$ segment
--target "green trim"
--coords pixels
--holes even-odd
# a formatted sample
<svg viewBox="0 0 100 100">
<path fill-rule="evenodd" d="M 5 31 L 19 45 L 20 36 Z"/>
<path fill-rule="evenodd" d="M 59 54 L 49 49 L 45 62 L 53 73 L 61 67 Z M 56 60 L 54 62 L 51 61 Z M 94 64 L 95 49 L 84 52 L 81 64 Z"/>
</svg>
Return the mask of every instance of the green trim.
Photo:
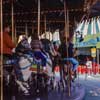
<svg viewBox="0 0 100 100">
<path fill-rule="evenodd" d="M 100 49 L 100 43 L 99 41 L 96 45 L 96 48 Z"/>
</svg>

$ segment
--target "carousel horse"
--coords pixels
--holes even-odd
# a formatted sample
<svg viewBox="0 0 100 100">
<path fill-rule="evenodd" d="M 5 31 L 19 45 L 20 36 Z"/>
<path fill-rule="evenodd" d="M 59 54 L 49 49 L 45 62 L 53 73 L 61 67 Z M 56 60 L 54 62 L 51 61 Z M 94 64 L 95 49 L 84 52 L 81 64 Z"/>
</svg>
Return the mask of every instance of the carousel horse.
<svg viewBox="0 0 100 100">
<path fill-rule="evenodd" d="M 47 56 L 46 63 L 46 67 L 48 76 L 52 76 L 52 68 L 53 64 L 52 66 L 52 61 L 48 52 L 45 52 L 46 56 Z"/>
<path fill-rule="evenodd" d="M 26 82 L 33 76 L 31 76 L 33 72 L 34 71 L 30 70 L 33 65 L 36 64 L 37 67 L 36 61 L 37 62 L 35 55 L 34 57 L 34 52 L 32 52 L 32 51 L 29 44 L 26 39 L 24 40 L 23 40 L 17 45 L 16 49 L 16 53 L 18 57 L 18 67 L 17 65 L 15 69 L 16 75 L 17 79 L 16 77 L 16 83 L 18 84 L 22 91 L 24 91 L 25 94 L 29 93 L 28 88 L 29 88 L 29 84 Z M 50 58 L 48 53 L 45 53 L 43 54 L 47 56 L 46 67 L 46 71 L 47 69 L 46 74 L 49 76 L 51 76 L 52 70 L 52 62 Z"/>
<path fill-rule="evenodd" d="M 65 82 L 63 77 L 63 73 L 64 74 L 62 70 L 61 65 L 62 61 L 61 63 L 61 57 L 58 51 L 56 51 L 53 44 L 51 42 L 50 48 L 50 52 L 52 56 L 53 66 L 53 89 L 58 90 L 56 91 L 60 90 L 64 90 L 65 86 Z"/>
<path fill-rule="evenodd" d="M 16 78 L 16 82 L 18 86 L 19 86 L 22 91 L 25 91 L 23 92 L 27 94 L 29 91 L 28 90 L 29 86 L 27 82 L 30 78 L 32 73 L 32 70 L 31 72 L 30 68 L 33 62 L 33 58 L 31 54 L 32 54 L 31 51 L 31 49 L 29 43 L 28 44 L 27 39 L 23 39 L 25 40 L 20 41 L 20 43 L 18 43 L 18 44 L 15 51 L 16 51 L 17 61 L 17 63 L 14 69 L 15 69 Z"/>
</svg>

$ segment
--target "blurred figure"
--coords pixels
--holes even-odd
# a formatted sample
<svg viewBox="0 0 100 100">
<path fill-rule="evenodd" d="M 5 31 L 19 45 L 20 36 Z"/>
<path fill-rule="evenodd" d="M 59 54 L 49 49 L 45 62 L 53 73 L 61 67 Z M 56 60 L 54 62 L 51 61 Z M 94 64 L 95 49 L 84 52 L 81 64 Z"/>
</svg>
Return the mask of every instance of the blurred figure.
<svg viewBox="0 0 100 100">
<path fill-rule="evenodd" d="M 3 55 L 4 55 L 4 57 L 7 57 L 10 58 L 12 56 L 12 49 L 15 48 L 15 44 L 13 42 L 9 34 L 10 31 L 10 27 L 9 24 L 5 24 L 3 28 Z M 0 45 L 0 50 L 2 49 Z M 1 37 L 0 37 L 0 40 L 1 40 Z M 1 43 L 0 44 L 1 45 Z M 1 36 L 1 35 L 0 35 Z M 0 41 L 1 42 L 1 41 Z M 1 53 L 1 52 L 0 52 Z"/>
<path fill-rule="evenodd" d="M 77 49 L 75 49 L 73 43 L 72 44 L 72 40 L 73 39 L 69 38 L 67 40 L 68 45 L 67 43 L 68 47 L 68 58 L 65 58 L 66 60 L 71 62 L 72 66 L 71 70 L 72 68 L 72 74 L 76 73 L 77 67 L 78 69 L 79 62 L 75 59 L 76 55 L 77 54 L 75 54 Z"/>
<path fill-rule="evenodd" d="M 58 50 L 60 54 L 61 58 L 62 59 L 67 58 L 67 50 L 66 37 L 63 37 L 60 45 Z M 62 60 L 61 63 L 60 68 L 61 80 L 63 80 L 64 74 L 65 73 L 64 66 L 66 63 L 65 64 Z"/>
<path fill-rule="evenodd" d="M 31 38 L 32 38 L 31 45 L 31 47 L 33 51 L 34 55 L 37 59 L 41 59 L 42 61 L 42 65 L 45 71 L 46 65 L 46 58 L 47 58 L 43 51 L 43 46 L 37 35 L 37 32 L 35 30 L 34 33 Z"/>
<path fill-rule="evenodd" d="M 90 58 L 88 57 L 86 57 L 86 64 L 87 72 L 90 76 L 92 72 L 92 62 Z"/>
<path fill-rule="evenodd" d="M 10 32 L 10 25 L 6 23 L 3 25 L 3 37 L 1 37 L 1 34 L 0 37 L 0 42 L 1 42 L 1 38 L 4 38 L 3 39 L 3 48 L 1 48 L 1 43 L 0 44 L 0 50 L 3 49 L 3 54 L 2 52 L 3 58 L 3 96 L 4 100 L 11 100 L 12 94 L 14 94 L 14 92 L 12 88 L 11 89 L 12 86 L 12 82 L 10 81 L 14 80 L 12 78 L 11 72 L 12 74 L 13 66 L 10 66 L 6 67 L 5 64 L 9 64 L 8 65 L 12 64 L 12 60 L 13 58 L 12 53 L 13 55 L 13 50 L 15 47 L 15 45 L 12 40 L 9 34 Z M 1 50 L 0 53 L 1 55 Z"/>
<path fill-rule="evenodd" d="M 66 73 L 65 70 L 66 68 L 67 70 L 66 66 L 67 68 L 66 63 L 69 64 L 71 63 L 71 74 L 74 75 L 75 79 L 76 77 L 76 71 L 78 67 L 79 63 L 78 62 L 75 58 L 76 54 L 75 56 L 75 50 L 73 46 L 72 39 L 71 38 L 67 38 L 67 44 L 66 41 L 66 37 L 64 37 L 59 49 L 59 51 L 61 55 L 61 56 L 64 61 L 63 64 L 64 62 L 64 66 L 62 63 L 63 67 L 62 70 L 64 70 L 62 71 Z"/>
<path fill-rule="evenodd" d="M 59 47 L 55 41 L 53 44 L 53 54 L 52 52 L 53 60 L 53 72 L 57 64 L 58 65 L 60 66 L 60 55 L 58 49 L 59 51 Z"/>
<path fill-rule="evenodd" d="M 61 40 L 61 45 L 59 46 L 59 50 L 58 50 L 61 55 L 61 58 L 66 58 L 67 56 L 67 46 L 66 41 L 66 37 L 63 37 L 62 42 Z"/>
</svg>

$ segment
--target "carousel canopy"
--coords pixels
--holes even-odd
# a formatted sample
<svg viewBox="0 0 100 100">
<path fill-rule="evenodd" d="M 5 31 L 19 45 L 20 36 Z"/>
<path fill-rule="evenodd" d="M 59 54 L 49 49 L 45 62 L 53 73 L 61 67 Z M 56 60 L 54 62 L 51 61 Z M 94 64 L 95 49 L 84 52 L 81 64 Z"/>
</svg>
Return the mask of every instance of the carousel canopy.
<svg viewBox="0 0 100 100">
<path fill-rule="evenodd" d="M 46 19 L 46 29 L 48 30 L 50 26 L 51 31 L 52 30 L 54 30 L 58 28 L 61 29 L 63 29 L 65 25 L 64 10 L 64 1 L 66 1 L 66 9 L 69 10 L 69 29 L 70 33 L 72 33 L 74 29 L 75 24 L 74 22 L 75 20 L 79 22 L 82 16 L 86 13 L 87 13 L 88 7 L 87 9 L 88 4 L 90 6 L 91 9 L 95 9 L 100 10 L 96 8 L 95 7 L 96 2 L 99 2 L 99 0 L 40 0 L 41 2 L 40 1 L 41 20 L 41 31 L 44 31 L 44 27 L 45 17 Z M 38 0 L 3 0 L 3 19 L 6 20 L 10 20 L 11 22 L 11 11 L 12 5 L 13 3 L 14 15 L 14 23 L 16 26 L 17 33 L 18 32 L 23 32 L 26 24 L 27 23 L 28 28 L 28 32 L 32 32 L 32 28 L 37 29 L 38 17 L 37 18 L 38 12 Z M 98 6 L 97 4 L 96 7 Z M 92 7 L 93 5 L 93 8 L 91 8 Z M 93 12 L 92 15 L 93 17 Z"/>
<path fill-rule="evenodd" d="M 99 17 L 95 17 L 88 20 L 83 20 L 78 26 L 76 30 L 76 34 L 74 35 L 75 37 L 73 38 L 77 39 L 74 41 L 78 42 L 76 44 L 76 46 L 81 47 L 86 47 L 97 46 L 98 49 L 98 44 L 100 41 L 100 17 L 98 16 Z M 80 35 L 83 39 L 84 38 L 82 42 L 76 41 L 81 38 L 80 37 Z"/>
<path fill-rule="evenodd" d="M 19 31 L 24 31 L 25 26 L 26 22 L 28 26 L 28 31 L 31 32 L 32 32 L 32 28 L 37 29 L 38 13 L 38 0 L 3 0 L 3 16 L 4 20 L 10 20 L 11 22 L 11 13 L 12 3 L 13 1 L 14 11 L 14 22 L 16 26 L 18 32 Z M 41 31 L 44 31 L 44 26 L 45 18 L 46 16 L 46 21 L 47 31 L 49 28 L 49 26 L 51 30 L 56 30 L 58 28 L 63 29 L 65 24 L 64 11 L 64 0 L 40 0 L 40 5 L 41 5 L 40 9 L 41 13 Z M 85 0 L 65 0 L 66 2 L 66 9 L 70 10 L 69 11 L 69 26 L 70 34 L 73 30 L 74 24 L 74 19 L 78 21 L 79 21 L 85 12 L 84 13 L 84 8 Z M 78 15 L 78 19 L 77 17 Z"/>
<path fill-rule="evenodd" d="M 100 32 L 100 17 L 98 16 L 99 17 L 95 17 L 88 20 L 84 20 L 80 23 L 79 24 L 77 30 L 76 28 L 76 33 L 77 31 L 82 32 L 80 33 L 84 36 L 88 35 L 99 34 Z"/>
<path fill-rule="evenodd" d="M 85 15 L 81 21 L 77 26 L 75 31 L 74 38 L 75 47 L 95 47 L 100 48 L 100 0 L 94 0 L 93 4 L 88 11 L 87 15 Z M 83 41 L 80 41 L 81 40 Z"/>
</svg>

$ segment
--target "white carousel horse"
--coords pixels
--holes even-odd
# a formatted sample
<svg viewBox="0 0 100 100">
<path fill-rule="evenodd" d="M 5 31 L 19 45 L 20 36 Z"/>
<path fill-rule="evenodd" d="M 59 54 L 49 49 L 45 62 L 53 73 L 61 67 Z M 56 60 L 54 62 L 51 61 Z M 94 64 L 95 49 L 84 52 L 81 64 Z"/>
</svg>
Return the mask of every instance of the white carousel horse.
<svg viewBox="0 0 100 100">
<path fill-rule="evenodd" d="M 19 74 L 17 72 L 16 76 L 20 76 L 16 78 L 16 82 L 23 92 L 24 90 L 24 93 L 28 93 L 27 87 L 28 89 L 29 85 L 27 83 L 28 79 L 31 77 L 32 71 L 31 72 L 30 68 L 32 64 L 33 60 L 32 56 L 29 56 L 31 55 L 26 53 L 28 52 L 24 53 L 22 52 L 27 49 L 27 51 L 30 50 L 30 46 L 28 42 L 27 43 L 27 39 L 23 40 L 18 44 L 16 48 L 16 52 L 18 53 L 19 60 L 18 59 L 18 64 L 16 65 L 19 65 L 15 67 L 20 67 L 15 69 L 19 71 L 20 71 L 21 75 L 17 75 Z M 22 79 L 22 80 L 18 78 L 21 77 Z M 19 56 L 20 53 L 22 55 Z"/>
<path fill-rule="evenodd" d="M 46 53 L 47 57 L 46 62 L 46 68 L 49 76 L 52 76 L 52 68 L 53 64 L 52 66 L 52 61 L 48 53 Z"/>
</svg>

